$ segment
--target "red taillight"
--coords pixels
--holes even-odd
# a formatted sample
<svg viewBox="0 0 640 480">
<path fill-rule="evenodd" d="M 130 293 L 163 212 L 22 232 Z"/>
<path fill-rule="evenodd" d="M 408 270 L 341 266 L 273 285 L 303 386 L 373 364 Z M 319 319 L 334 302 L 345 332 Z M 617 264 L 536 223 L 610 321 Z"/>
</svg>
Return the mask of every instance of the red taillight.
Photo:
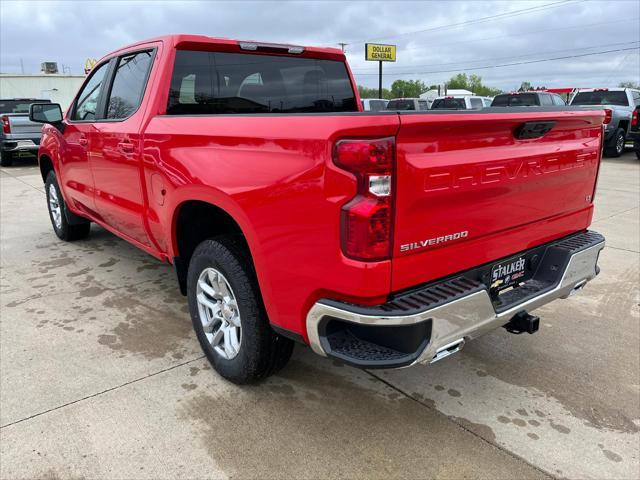
<svg viewBox="0 0 640 480">
<path fill-rule="evenodd" d="M 356 196 L 341 209 L 341 241 L 343 253 L 350 258 L 369 261 L 377 261 L 390 258 L 392 233 L 392 176 L 395 154 L 395 139 L 391 138 L 368 140 L 342 140 L 336 143 L 334 151 L 334 164 L 356 175 L 358 186 Z"/>
<path fill-rule="evenodd" d="M 2 123 L 2 127 L 3 133 L 7 134 L 11 133 L 11 129 L 8 116 L 4 115 L 3 114 L 0 118 L 0 119 Z"/>
<path fill-rule="evenodd" d="M 638 125 L 638 109 L 635 109 L 632 114 L 632 118 L 631 125 L 634 126 Z"/>
<path fill-rule="evenodd" d="M 612 110 L 610 109 L 604 109 L 605 115 L 605 117 L 603 121 L 603 125 L 604 123 L 605 125 L 610 123 L 612 119 Z"/>
</svg>

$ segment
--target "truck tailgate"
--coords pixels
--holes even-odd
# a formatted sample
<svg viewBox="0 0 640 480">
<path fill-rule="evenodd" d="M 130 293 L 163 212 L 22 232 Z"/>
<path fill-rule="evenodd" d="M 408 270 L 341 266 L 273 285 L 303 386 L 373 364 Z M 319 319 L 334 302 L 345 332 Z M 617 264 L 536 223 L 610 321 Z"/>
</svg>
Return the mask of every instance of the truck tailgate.
<svg viewBox="0 0 640 480">
<path fill-rule="evenodd" d="M 9 114 L 8 116 L 12 138 L 30 138 L 36 136 L 41 132 L 42 124 L 29 121 L 28 114 Z"/>
<path fill-rule="evenodd" d="M 392 266 L 392 290 L 396 291 L 493 261 L 586 228 L 590 222 L 593 208 L 592 199 L 600 160 L 603 111 L 518 109 L 516 112 L 428 113 L 401 114 L 397 145 L 396 193 L 393 261 Z M 553 129 L 539 138 L 517 139 L 519 129 L 526 122 L 535 126 L 542 122 L 553 122 Z"/>
</svg>

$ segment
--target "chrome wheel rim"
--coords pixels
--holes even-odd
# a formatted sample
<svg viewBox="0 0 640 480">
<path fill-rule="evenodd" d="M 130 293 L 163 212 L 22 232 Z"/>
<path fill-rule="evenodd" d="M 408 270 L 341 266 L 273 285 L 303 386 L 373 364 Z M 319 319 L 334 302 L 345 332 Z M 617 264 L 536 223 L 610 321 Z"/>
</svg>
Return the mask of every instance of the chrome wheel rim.
<svg viewBox="0 0 640 480">
<path fill-rule="evenodd" d="M 62 227 L 62 212 L 61 207 L 55 187 L 52 183 L 49 188 L 49 196 L 48 200 L 49 208 L 54 224 L 58 230 Z"/>
<path fill-rule="evenodd" d="M 214 268 L 208 267 L 202 271 L 198 279 L 196 293 L 199 317 L 206 337 L 213 350 L 223 358 L 229 360 L 235 358 L 239 352 L 242 338 L 241 331 L 241 319 L 235 295 L 229 283 L 223 274 Z"/>
<path fill-rule="evenodd" d="M 622 152 L 624 148 L 625 139 L 623 135 L 619 136 L 617 140 L 616 147 L 618 153 L 622 153 Z"/>
</svg>

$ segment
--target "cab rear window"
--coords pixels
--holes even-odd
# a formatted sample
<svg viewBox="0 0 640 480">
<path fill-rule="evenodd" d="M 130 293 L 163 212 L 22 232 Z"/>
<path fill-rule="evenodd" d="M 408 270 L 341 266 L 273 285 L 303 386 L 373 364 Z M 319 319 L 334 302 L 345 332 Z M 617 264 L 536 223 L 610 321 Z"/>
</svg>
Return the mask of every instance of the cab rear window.
<svg viewBox="0 0 640 480">
<path fill-rule="evenodd" d="M 629 106 L 629 102 L 626 93 L 623 91 L 593 91 L 589 92 L 579 92 L 574 98 L 571 103 L 573 105 L 610 105 Z"/>
<path fill-rule="evenodd" d="M 283 56 L 178 50 L 176 56 L 167 110 L 168 114 L 180 115 L 209 114 L 291 113 L 298 112 L 337 112 L 358 111 L 351 82 L 344 63 L 336 61 Z"/>
<path fill-rule="evenodd" d="M 461 99 L 451 98 L 446 98 L 444 99 L 436 99 L 433 103 L 431 109 L 466 109 L 465 100 L 460 98 Z"/>
<path fill-rule="evenodd" d="M 415 102 L 412 100 L 391 100 L 387 105 L 387 110 L 415 110 Z"/>
<path fill-rule="evenodd" d="M 499 95 L 495 97 L 491 105 L 492 107 L 499 106 L 535 106 L 539 105 L 536 94 L 524 93 L 520 94 Z"/>
</svg>

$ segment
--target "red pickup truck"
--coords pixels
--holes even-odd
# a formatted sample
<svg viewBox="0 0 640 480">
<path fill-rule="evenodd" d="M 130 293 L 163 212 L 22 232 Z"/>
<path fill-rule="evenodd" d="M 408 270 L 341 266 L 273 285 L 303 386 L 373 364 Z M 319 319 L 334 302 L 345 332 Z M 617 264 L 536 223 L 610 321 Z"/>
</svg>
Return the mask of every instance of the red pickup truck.
<svg viewBox="0 0 640 480">
<path fill-rule="evenodd" d="M 98 62 L 63 118 L 59 105 L 32 104 L 29 118 L 46 124 L 38 156 L 53 229 L 62 240 L 85 238 L 93 221 L 175 268 L 181 292 L 187 296 L 195 332 L 208 358 L 219 373 L 237 384 L 254 381 L 278 370 L 289 360 L 295 340 L 310 345 L 314 352 L 363 368 L 388 368 L 437 361 L 459 350 L 468 341 L 500 325 L 515 333 L 537 331 L 539 320 L 528 312 L 556 298 L 566 298 L 596 276 L 604 237 L 589 230 L 601 152 L 603 112 L 564 107 L 490 108 L 476 111 L 364 112 L 343 52 L 335 49 L 238 41 L 178 34 L 141 42 L 111 53 Z"/>
</svg>

